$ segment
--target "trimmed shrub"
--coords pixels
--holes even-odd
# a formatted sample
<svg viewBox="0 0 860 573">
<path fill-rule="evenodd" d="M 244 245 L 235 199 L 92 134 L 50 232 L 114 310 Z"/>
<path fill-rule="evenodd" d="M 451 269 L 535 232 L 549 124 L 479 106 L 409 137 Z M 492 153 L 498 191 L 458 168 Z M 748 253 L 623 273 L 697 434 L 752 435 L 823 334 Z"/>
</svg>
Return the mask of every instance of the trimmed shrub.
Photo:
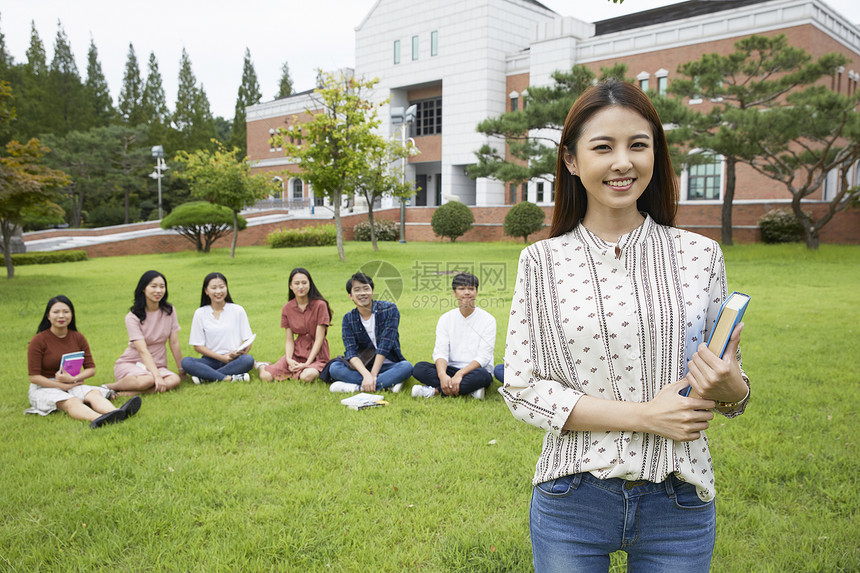
<svg viewBox="0 0 860 573">
<path fill-rule="evenodd" d="M 431 226 L 435 234 L 442 237 L 448 237 L 453 242 L 471 229 L 474 222 L 474 217 L 469 207 L 458 201 L 450 201 L 438 207 L 431 218 Z"/>
<path fill-rule="evenodd" d="M 204 201 L 194 201 L 177 206 L 170 214 L 163 218 L 160 224 L 162 229 L 173 229 L 192 243 L 198 252 L 209 252 L 212 244 L 221 237 L 231 232 L 233 223 L 233 213 L 229 208 Z M 244 230 L 247 226 L 247 221 L 240 215 L 238 219 L 239 231 Z"/>
<path fill-rule="evenodd" d="M 83 261 L 87 260 L 87 253 L 83 250 L 69 250 L 65 251 L 36 252 L 13 254 L 12 257 L 13 265 L 18 266 Z M 5 266 L 5 257 L 0 254 L 0 260 Z"/>
<path fill-rule="evenodd" d="M 327 224 L 294 229 L 282 229 L 274 231 L 267 236 L 267 242 L 274 248 L 280 248 L 310 246 L 328 246 L 336 244 L 336 228 L 334 224 Z"/>
<path fill-rule="evenodd" d="M 758 222 L 760 229 L 763 243 L 779 243 L 798 242 L 804 240 L 802 227 L 793 212 L 783 209 L 773 209 L 761 217 Z"/>
<path fill-rule="evenodd" d="M 374 221 L 377 241 L 397 241 L 399 238 L 399 223 L 385 219 Z M 363 221 L 354 226 L 354 240 L 359 241 L 371 241 L 371 226 L 369 221 Z"/>
<path fill-rule="evenodd" d="M 522 237 L 524 242 L 527 243 L 527 236 L 541 230 L 544 226 L 545 214 L 541 208 L 535 204 L 527 201 L 523 201 L 515 205 L 509 210 L 504 219 L 503 228 L 505 234 L 514 237 Z"/>
</svg>

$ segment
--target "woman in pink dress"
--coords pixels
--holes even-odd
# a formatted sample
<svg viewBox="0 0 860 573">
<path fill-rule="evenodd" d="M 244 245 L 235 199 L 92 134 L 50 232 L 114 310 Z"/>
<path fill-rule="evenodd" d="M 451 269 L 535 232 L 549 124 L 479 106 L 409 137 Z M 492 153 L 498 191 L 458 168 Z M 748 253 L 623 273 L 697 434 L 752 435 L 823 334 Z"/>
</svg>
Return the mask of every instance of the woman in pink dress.
<svg viewBox="0 0 860 573">
<path fill-rule="evenodd" d="M 106 386 L 123 395 L 168 391 L 177 387 L 184 372 L 181 366 L 182 357 L 178 335 L 180 327 L 174 307 L 168 301 L 168 292 L 166 278 L 159 271 L 151 270 L 143 274 L 134 292 L 134 303 L 125 318 L 129 341 L 128 347 L 115 364 L 114 374 L 117 381 Z M 166 344 L 170 346 L 179 374 L 174 373 L 167 368 Z"/>
<path fill-rule="evenodd" d="M 294 268 L 289 275 L 289 292 L 287 304 L 283 307 L 281 317 L 281 327 L 286 329 L 285 355 L 274 364 L 258 363 L 260 379 L 265 381 L 280 380 L 290 378 L 310 382 L 317 378 L 329 359 L 329 347 L 326 337 L 327 329 L 331 322 L 332 314 L 329 304 L 315 286 L 309 272 L 303 268 Z"/>
</svg>

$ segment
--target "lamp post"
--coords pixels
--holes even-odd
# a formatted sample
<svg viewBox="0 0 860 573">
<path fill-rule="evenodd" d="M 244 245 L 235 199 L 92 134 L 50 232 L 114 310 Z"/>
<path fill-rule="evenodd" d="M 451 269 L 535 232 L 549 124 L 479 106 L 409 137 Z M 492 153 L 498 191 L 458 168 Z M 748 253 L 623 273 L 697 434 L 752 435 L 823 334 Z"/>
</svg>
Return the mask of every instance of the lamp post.
<svg viewBox="0 0 860 573">
<path fill-rule="evenodd" d="M 406 148 L 407 138 L 407 130 L 409 125 L 414 122 L 417 111 L 417 106 L 413 104 L 404 110 L 404 107 L 392 107 L 390 114 L 393 125 L 400 125 L 401 137 L 401 144 Z M 405 198 L 401 197 L 400 202 L 400 243 L 406 243 L 405 232 L 406 225 L 405 218 Z M 406 172 L 406 164 L 407 160 L 404 156 L 402 159 L 402 166 L 401 181 L 405 184 Z"/>
<path fill-rule="evenodd" d="M 160 221 L 163 217 L 162 206 L 162 193 L 161 180 L 163 177 L 163 172 L 169 168 L 164 161 L 164 153 L 162 145 L 152 146 L 152 155 L 156 160 L 155 171 L 149 175 L 152 178 L 157 180 L 158 192 L 158 217 Z"/>
</svg>

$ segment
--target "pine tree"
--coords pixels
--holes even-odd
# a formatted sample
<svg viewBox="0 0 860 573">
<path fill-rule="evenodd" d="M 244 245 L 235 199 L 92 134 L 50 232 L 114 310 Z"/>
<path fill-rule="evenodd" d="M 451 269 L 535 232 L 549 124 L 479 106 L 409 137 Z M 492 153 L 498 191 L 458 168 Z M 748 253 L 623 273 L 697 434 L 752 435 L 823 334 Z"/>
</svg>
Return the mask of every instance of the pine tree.
<svg viewBox="0 0 860 573">
<path fill-rule="evenodd" d="M 0 80 L 9 80 L 9 74 L 12 69 L 13 63 L 13 59 L 11 55 L 8 51 L 5 44 L 5 36 L 0 30 Z"/>
<path fill-rule="evenodd" d="M 200 149 L 212 149 L 211 139 L 216 138 L 215 125 L 210 109 L 209 101 L 204 89 L 196 87 L 196 78 L 193 73 L 190 58 L 183 47 L 180 63 L 179 77 L 175 111 L 173 117 L 173 123 L 176 129 L 175 137 L 171 147 L 176 150 L 194 151 Z"/>
<path fill-rule="evenodd" d="M 122 87 L 118 99 L 118 110 L 121 119 L 130 125 L 137 125 L 142 122 L 141 111 L 142 84 L 139 67 L 134 48 L 130 42 L 128 56 L 125 68 Z"/>
<path fill-rule="evenodd" d="M 13 84 L 14 106 L 16 110 L 16 120 L 11 126 L 11 137 L 20 141 L 25 141 L 42 133 L 46 133 L 53 130 L 50 120 L 50 114 L 46 113 L 48 94 L 48 70 L 44 45 L 33 22 L 31 22 L 30 44 L 26 52 L 27 62 L 17 68 L 17 84 Z"/>
<path fill-rule="evenodd" d="M 74 130 L 85 128 L 86 118 L 79 111 L 85 107 L 85 100 L 84 89 L 69 41 L 60 21 L 58 19 L 58 28 L 54 48 L 54 56 L 51 62 L 49 74 L 49 108 L 52 112 L 53 132 L 57 134 L 64 134 Z"/>
<path fill-rule="evenodd" d="M 282 66 L 282 73 L 276 98 L 277 99 L 283 98 L 289 96 L 293 93 L 293 81 L 290 75 L 288 62 L 284 62 Z"/>
<path fill-rule="evenodd" d="M 48 69 L 45 48 L 36 28 L 34 21 L 31 21 L 31 29 L 30 44 L 26 52 L 27 59 L 27 63 L 34 75 L 46 75 Z"/>
<path fill-rule="evenodd" d="M 166 102 L 162 79 L 155 54 L 151 52 L 149 57 L 148 72 L 141 100 L 141 114 L 142 122 L 148 126 L 148 140 L 152 145 L 163 144 L 170 120 L 170 114 Z"/>
<path fill-rule="evenodd" d="M 240 149 L 240 155 L 244 157 L 247 153 L 246 128 L 246 107 L 259 103 L 262 96 L 257 76 L 251 58 L 250 51 L 246 46 L 241 84 L 239 87 L 232 126 L 231 141 L 232 146 Z"/>
<path fill-rule="evenodd" d="M 101 64 L 98 58 L 98 51 L 92 37 L 88 53 L 87 75 L 85 86 L 85 94 L 91 117 L 90 126 L 106 126 L 110 124 L 115 114 L 109 88 L 103 72 Z"/>
</svg>

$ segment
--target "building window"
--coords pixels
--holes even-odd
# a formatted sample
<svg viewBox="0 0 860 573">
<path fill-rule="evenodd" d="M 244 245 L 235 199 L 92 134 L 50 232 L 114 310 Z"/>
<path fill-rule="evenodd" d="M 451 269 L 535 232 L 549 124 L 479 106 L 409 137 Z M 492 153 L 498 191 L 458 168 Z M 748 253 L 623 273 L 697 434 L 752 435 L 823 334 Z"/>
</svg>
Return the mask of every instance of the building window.
<svg viewBox="0 0 860 573">
<path fill-rule="evenodd" d="M 419 36 L 412 36 L 412 60 L 418 60 L 419 54 Z"/>
<path fill-rule="evenodd" d="M 394 64 L 399 64 L 400 62 L 400 41 L 395 39 L 394 44 Z"/>
<path fill-rule="evenodd" d="M 536 184 L 536 203 L 539 203 L 544 202 L 544 182 L 540 182 Z"/>
<path fill-rule="evenodd" d="M 706 162 L 696 165 L 691 166 L 688 171 L 688 186 L 687 200 L 719 200 L 721 192 L 721 179 L 722 171 L 721 158 L 716 155 L 708 154 Z"/>
<path fill-rule="evenodd" d="M 303 197 L 303 184 L 301 179 L 293 179 L 292 184 L 293 189 L 292 192 L 292 198 L 295 200 L 301 200 Z"/>
<path fill-rule="evenodd" d="M 414 135 L 418 136 L 437 135 L 442 133 L 442 97 L 435 98 L 413 102 L 417 107 L 416 119 L 414 125 Z"/>
<path fill-rule="evenodd" d="M 431 56 L 438 56 L 438 31 L 432 31 L 431 34 Z"/>
<path fill-rule="evenodd" d="M 521 200 L 523 201 L 527 201 L 528 199 L 528 183 L 523 183 L 522 186 L 522 193 Z"/>
<path fill-rule="evenodd" d="M 662 68 L 655 72 L 655 76 L 657 79 L 657 90 L 659 95 L 666 95 L 667 91 L 668 83 L 668 70 Z"/>
<path fill-rule="evenodd" d="M 514 97 L 510 98 L 510 107 L 511 111 L 517 111 L 518 109 L 518 99 L 517 97 Z"/>
<path fill-rule="evenodd" d="M 517 202 L 517 187 L 515 183 L 511 183 L 510 186 L 510 195 L 509 200 L 510 204 L 516 204 Z"/>
<path fill-rule="evenodd" d="M 647 91 L 649 88 L 649 82 L 650 74 L 644 71 L 637 75 L 638 85 L 642 91 Z"/>
<path fill-rule="evenodd" d="M 278 186 L 278 190 L 274 192 L 271 196 L 272 198 L 277 200 L 282 198 L 283 182 L 283 178 L 276 176 L 271 180 Z"/>
</svg>

